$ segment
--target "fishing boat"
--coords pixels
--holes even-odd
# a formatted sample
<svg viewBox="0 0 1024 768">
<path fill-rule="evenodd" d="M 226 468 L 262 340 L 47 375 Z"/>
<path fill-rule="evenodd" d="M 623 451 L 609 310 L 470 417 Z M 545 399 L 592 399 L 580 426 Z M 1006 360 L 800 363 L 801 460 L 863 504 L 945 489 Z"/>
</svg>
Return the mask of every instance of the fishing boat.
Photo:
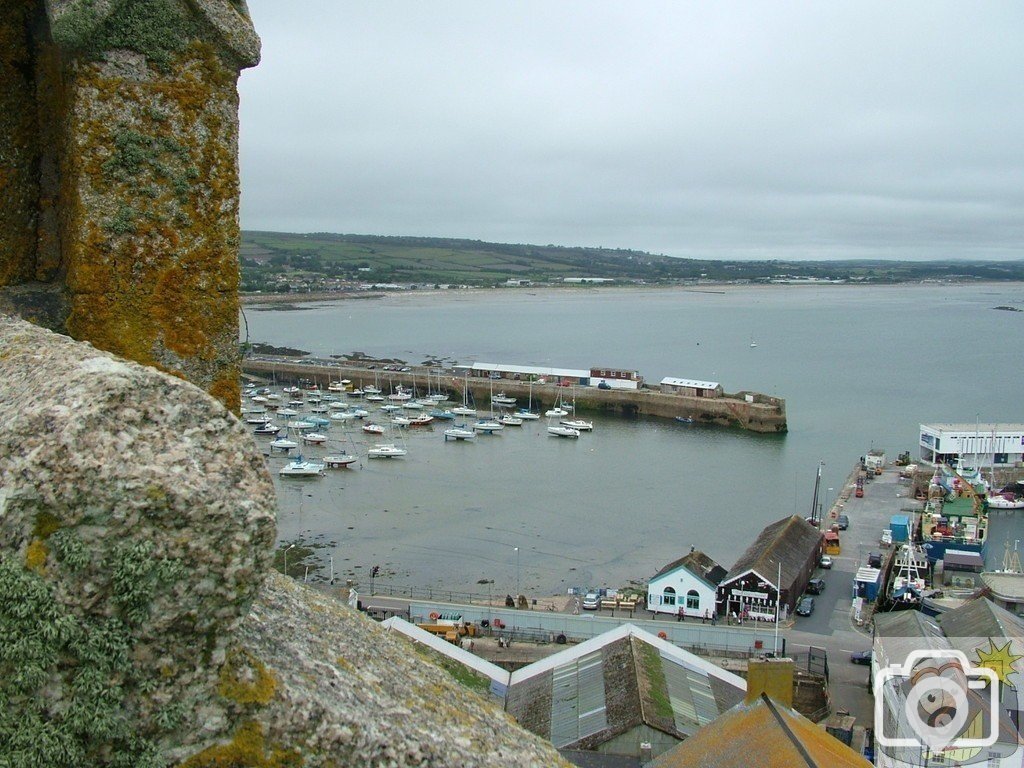
<svg viewBox="0 0 1024 768">
<path fill-rule="evenodd" d="M 408 451 L 393 444 L 389 443 L 387 444 L 378 444 L 368 450 L 368 458 L 392 458 L 406 456 Z"/>
<path fill-rule="evenodd" d="M 579 430 L 574 428 L 565 426 L 561 424 L 549 424 L 547 428 L 548 434 L 554 436 L 568 438 L 579 438 L 581 434 Z"/>
<path fill-rule="evenodd" d="M 516 415 L 508 414 L 503 414 L 498 419 L 499 422 L 505 426 L 523 426 L 524 420 Z"/>
<path fill-rule="evenodd" d="M 281 429 L 271 422 L 268 421 L 260 425 L 254 430 L 254 434 L 267 436 L 268 435 L 277 435 Z"/>
<path fill-rule="evenodd" d="M 514 406 L 516 403 L 516 398 L 507 396 L 503 391 L 499 393 L 491 396 L 491 400 L 492 404 L 502 407 Z"/>
<path fill-rule="evenodd" d="M 362 426 L 362 432 L 369 434 L 382 435 L 385 433 L 385 429 L 383 426 L 373 423 L 369 423 Z"/>
<path fill-rule="evenodd" d="M 898 610 L 910 608 L 916 608 L 920 605 L 925 588 L 929 564 L 928 558 L 919 545 L 903 544 L 895 554 L 891 580 L 887 596 L 891 605 L 890 610 Z"/>
<path fill-rule="evenodd" d="M 428 425 L 434 421 L 434 417 L 428 414 L 421 414 L 410 419 L 408 427 L 419 427 Z"/>
<path fill-rule="evenodd" d="M 445 441 L 452 440 L 470 440 L 474 439 L 476 434 L 473 429 L 464 424 L 460 424 L 444 430 L 444 437 Z"/>
<path fill-rule="evenodd" d="M 321 463 L 306 460 L 300 455 L 279 470 L 280 477 L 293 477 L 298 478 L 322 476 L 325 465 Z"/>
</svg>

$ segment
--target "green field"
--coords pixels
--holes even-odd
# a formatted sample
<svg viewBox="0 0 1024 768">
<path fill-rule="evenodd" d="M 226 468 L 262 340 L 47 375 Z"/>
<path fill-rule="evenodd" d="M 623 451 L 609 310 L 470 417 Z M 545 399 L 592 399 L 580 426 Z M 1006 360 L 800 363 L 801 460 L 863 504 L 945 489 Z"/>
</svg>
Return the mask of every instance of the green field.
<svg viewBox="0 0 1024 768">
<path fill-rule="evenodd" d="M 587 277 L 656 283 L 704 279 L 718 281 L 766 281 L 779 276 L 888 283 L 933 279 L 952 280 L 1024 280 L 1024 262 L 772 261 L 712 261 L 675 258 L 632 250 L 492 243 L 457 239 L 348 235 L 321 233 L 303 234 L 244 231 L 241 250 L 243 291 L 288 291 L 285 285 L 299 283 L 304 288 L 334 290 L 339 282 L 441 284 L 496 286 L 512 278 L 540 283 L 561 282 L 564 278 Z"/>
</svg>

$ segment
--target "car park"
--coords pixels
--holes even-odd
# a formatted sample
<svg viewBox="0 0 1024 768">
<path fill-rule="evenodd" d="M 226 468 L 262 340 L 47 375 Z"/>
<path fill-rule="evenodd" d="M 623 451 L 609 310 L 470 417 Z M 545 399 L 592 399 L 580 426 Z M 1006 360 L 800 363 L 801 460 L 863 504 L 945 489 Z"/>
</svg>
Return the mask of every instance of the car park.
<svg viewBox="0 0 1024 768">
<path fill-rule="evenodd" d="M 851 653 L 850 661 L 855 664 L 870 665 L 872 661 L 872 649 L 861 651 Z"/>
<path fill-rule="evenodd" d="M 824 591 L 826 585 L 824 580 L 820 578 L 814 578 L 809 581 L 806 589 L 807 593 L 815 595 L 820 594 Z"/>
<path fill-rule="evenodd" d="M 839 530 L 847 530 L 849 526 L 849 520 L 848 516 L 844 514 L 840 514 L 837 518 L 837 523 Z"/>
<path fill-rule="evenodd" d="M 584 610 L 596 610 L 599 608 L 600 598 L 598 594 L 594 592 L 588 592 L 583 599 L 582 606 Z"/>
<path fill-rule="evenodd" d="M 826 554 L 821 556 L 819 563 L 820 567 L 826 569 L 832 569 L 833 561 L 831 556 Z"/>
<path fill-rule="evenodd" d="M 814 598 L 804 594 L 799 600 L 795 609 L 795 613 L 800 616 L 809 616 L 813 613 L 814 607 Z"/>
</svg>

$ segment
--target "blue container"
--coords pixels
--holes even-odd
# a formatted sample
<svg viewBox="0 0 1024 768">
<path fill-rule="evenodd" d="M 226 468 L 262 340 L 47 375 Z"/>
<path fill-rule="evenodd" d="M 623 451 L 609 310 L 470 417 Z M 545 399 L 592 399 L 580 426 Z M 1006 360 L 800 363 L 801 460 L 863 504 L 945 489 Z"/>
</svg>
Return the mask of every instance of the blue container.
<svg viewBox="0 0 1024 768">
<path fill-rule="evenodd" d="M 893 542 L 908 542 L 910 533 L 910 519 L 908 515 L 902 514 L 900 515 L 893 515 L 890 520 L 890 529 L 892 533 Z"/>
</svg>

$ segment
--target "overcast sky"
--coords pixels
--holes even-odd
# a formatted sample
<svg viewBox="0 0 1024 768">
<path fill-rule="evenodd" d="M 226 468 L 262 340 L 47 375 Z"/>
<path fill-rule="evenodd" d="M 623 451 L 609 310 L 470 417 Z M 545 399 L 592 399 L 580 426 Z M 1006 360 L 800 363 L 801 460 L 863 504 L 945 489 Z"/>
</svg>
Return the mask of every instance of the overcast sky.
<svg viewBox="0 0 1024 768">
<path fill-rule="evenodd" d="M 390 2 L 375 0 L 249 0 L 250 12 L 263 42 L 263 61 L 241 76 L 242 227 L 249 229 L 456 237 L 503 242 L 621 247 L 695 258 L 988 258 L 1024 259 L 1024 2 L 999 2 L 583 2 Z"/>
</svg>

